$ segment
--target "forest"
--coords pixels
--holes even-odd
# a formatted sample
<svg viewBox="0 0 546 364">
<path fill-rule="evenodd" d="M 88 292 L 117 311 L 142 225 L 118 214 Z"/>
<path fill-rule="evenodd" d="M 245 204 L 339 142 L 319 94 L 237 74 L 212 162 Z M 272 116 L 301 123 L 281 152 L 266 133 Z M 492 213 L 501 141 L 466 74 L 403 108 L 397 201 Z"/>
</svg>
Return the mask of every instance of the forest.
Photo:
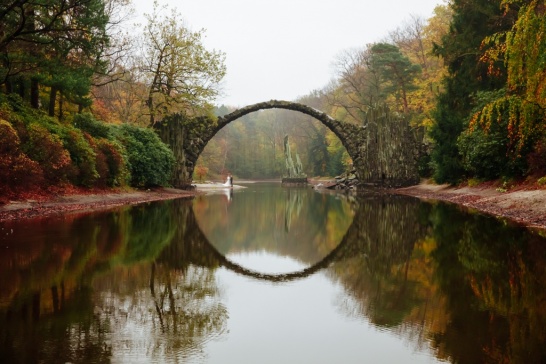
<svg viewBox="0 0 546 364">
<path fill-rule="evenodd" d="M 235 109 L 229 105 L 215 105 L 226 70 L 224 52 L 206 49 L 202 42 L 207 30 L 194 31 L 184 24 L 182 13 L 155 4 L 153 12 L 145 16 L 145 24 L 129 33 L 126 27 L 131 14 L 131 0 L 6 0 L 0 7 L 0 201 L 69 188 L 151 187 L 168 185 L 175 157 L 153 130 L 169 114 L 181 113 L 190 118 L 206 116 L 211 120 Z M 546 2 L 542 0 L 452 0 L 437 6 L 429 19 L 409 15 L 405 22 L 374 43 L 342 51 L 332 62 L 336 71 L 331 83 L 294 101 L 314 107 L 340 120 L 364 126 L 368 109 L 384 104 L 421 132 L 420 174 L 439 183 L 476 183 L 489 180 L 511 181 L 526 180 L 546 185 Z M 340 141 L 321 123 L 305 115 L 283 110 L 268 110 L 247 115 L 221 130 L 205 149 L 195 169 L 195 179 L 219 179 L 229 171 L 237 178 L 253 179 L 280 178 L 284 170 L 283 139 L 288 134 L 292 151 L 297 152 L 309 177 L 332 177 L 345 171 L 352 163 Z"/>
</svg>

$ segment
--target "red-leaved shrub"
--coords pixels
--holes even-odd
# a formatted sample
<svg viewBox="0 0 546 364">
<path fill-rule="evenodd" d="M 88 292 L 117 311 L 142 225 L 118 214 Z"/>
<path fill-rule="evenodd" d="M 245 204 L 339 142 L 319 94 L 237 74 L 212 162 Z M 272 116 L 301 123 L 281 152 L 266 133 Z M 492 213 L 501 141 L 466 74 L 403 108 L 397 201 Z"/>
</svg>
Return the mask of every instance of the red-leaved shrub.
<svg viewBox="0 0 546 364">
<path fill-rule="evenodd" d="M 20 141 L 18 136 L 11 124 L 4 120 L 0 119 L 0 203 L 5 203 L 9 198 L 14 197 L 21 191 L 30 190 L 39 188 L 43 181 L 43 173 L 39 164 L 31 159 L 23 153 L 20 147 Z"/>
<path fill-rule="evenodd" d="M 72 164 L 69 152 L 64 147 L 61 139 L 56 135 L 52 133 L 42 126 L 35 123 L 30 123 L 27 128 L 28 138 L 28 142 L 24 145 L 24 149 L 27 155 L 42 166 L 47 183 L 52 185 L 61 182 L 65 182 L 75 175 L 76 171 Z"/>
<path fill-rule="evenodd" d="M 108 169 L 108 173 L 107 186 L 111 187 L 118 186 L 123 186 L 128 183 L 129 173 L 127 168 L 125 159 L 122 153 L 122 147 L 106 139 L 101 139 L 97 141 L 98 149 L 103 153 Z"/>
<path fill-rule="evenodd" d="M 95 154 L 95 168 L 98 175 L 95 180 L 94 183 L 95 186 L 103 188 L 108 186 L 109 172 L 107 161 L 106 157 L 102 150 L 99 148 L 98 141 L 93 138 L 92 136 L 87 133 L 84 133 L 85 138 L 89 144 Z"/>
</svg>

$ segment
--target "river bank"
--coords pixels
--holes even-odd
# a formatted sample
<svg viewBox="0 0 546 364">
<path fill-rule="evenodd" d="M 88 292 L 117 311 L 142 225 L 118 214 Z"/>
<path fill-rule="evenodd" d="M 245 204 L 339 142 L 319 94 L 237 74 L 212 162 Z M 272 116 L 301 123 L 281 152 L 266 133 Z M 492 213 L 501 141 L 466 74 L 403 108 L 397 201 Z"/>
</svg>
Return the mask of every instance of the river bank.
<svg viewBox="0 0 546 364">
<path fill-rule="evenodd" d="M 418 185 L 404 188 L 395 189 L 396 194 L 408 195 L 428 200 L 439 200 L 454 203 L 465 207 L 496 216 L 507 219 L 530 228 L 546 230 L 546 189 L 540 189 L 530 186 L 516 186 L 510 189 L 506 190 L 499 188 L 492 184 L 485 184 L 474 187 L 457 187 L 446 185 L 439 185 L 427 183 L 422 183 Z"/>
<path fill-rule="evenodd" d="M 133 205 L 148 202 L 181 198 L 188 198 L 196 195 L 200 192 L 182 190 L 171 188 L 158 188 L 151 190 L 111 191 L 94 191 L 91 193 L 81 194 L 81 193 L 52 196 L 37 200 L 13 201 L 0 206 L 0 221 L 4 221 L 37 218 L 80 212 L 93 211 L 108 209 L 120 206 Z"/>
</svg>

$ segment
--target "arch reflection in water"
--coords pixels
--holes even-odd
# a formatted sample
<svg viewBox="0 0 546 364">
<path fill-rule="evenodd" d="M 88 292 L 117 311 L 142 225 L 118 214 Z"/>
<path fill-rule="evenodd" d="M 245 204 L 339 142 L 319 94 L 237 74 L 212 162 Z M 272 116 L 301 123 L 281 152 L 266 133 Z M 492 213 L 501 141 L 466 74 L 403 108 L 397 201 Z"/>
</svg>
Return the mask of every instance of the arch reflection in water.
<svg viewBox="0 0 546 364">
<path fill-rule="evenodd" d="M 341 241 L 353 219 L 355 207 L 341 195 L 325 195 L 319 194 L 308 188 L 283 188 L 278 184 L 252 184 L 242 191 L 235 192 L 233 199 L 229 204 L 220 196 L 209 196 L 197 198 L 193 206 L 200 228 L 219 253 L 229 257 L 237 254 L 264 253 L 293 258 L 307 267 L 321 260 L 333 250 Z"/>
</svg>

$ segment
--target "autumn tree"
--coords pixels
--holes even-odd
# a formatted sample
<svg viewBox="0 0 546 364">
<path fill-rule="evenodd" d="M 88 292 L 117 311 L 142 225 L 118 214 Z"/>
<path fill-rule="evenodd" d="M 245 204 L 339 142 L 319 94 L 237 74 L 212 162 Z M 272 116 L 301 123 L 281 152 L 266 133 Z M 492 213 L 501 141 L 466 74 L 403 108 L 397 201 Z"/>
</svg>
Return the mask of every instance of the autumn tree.
<svg viewBox="0 0 546 364">
<path fill-rule="evenodd" d="M 155 1 L 153 13 L 146 15 L 147 23 L 144 29 L 143 40 L 143 48 L 139 63 L 139 67 L 148 89 L 146 104 L 148 108 L 150 125 L 154 125 L 165 114 L 190 109 L 194 107 L 203 107 L 206 102 L 214 99 L 220 92 L 220 83 L 226 72 L 224 61 L 225 57 L 222 52 L 205 50 L 202 40 L 204 30 L 195 32 L 183 25 L 180 14 L 175 11 L 169 16 L 162 15 Z"/>
<path fill-rule="evenodd" d="M 404 55 L 396 45 L 385 43 L 369 44 L 365 49 L 355 49 L 343 52 L 338 57 L 335 64 L 339 79 L 326 90 L 326 94 L 334 110 L 334 116 L 349 122 L 363 123 L 366 114 L 369 109 L 381 103 L 389 103 L 394 107 L 408 114 L 409 110 L 409 92 L 415 89 L 415 79 L 421 71 L 420 66 L 411 62 L 408 57 Z"/>
<path fill-rule="evenodd" d="M 426 22 L 422 17 L 415 15 L 411 15 L 409 19 L 400 27 L 389 33 L 389 37 L 402 53 L 406 55 L 416 63 L 420 65 L 425 74 L 428 70 L 428 66 L 430 58 L 428 54 L 431 48 L 427 47 L 426 32 Z"/>
<path fill-rule="evenodd" d="M 442 42 L 435 49 L 436 54 L 442 57 L 448 69 L 448 74 L 444 80 L 443 91 L 439 96 L 434 114 L 435 122 L 431 129 L 431 136 L 435 143 L 432 158 L 434 169 L 434 177 L 437 182 L 444 183 L 456 183 L 463 177 L 465 173 L 457 141 L 476 103 L 474 96 L 478 91 L 493 91 L 504 87 L 506 76 L 501 62 L 497 73 L 490 73 L 488 65 L 481 63 L 480 59 L 486 50 L 482 46 L 482 42 L 485 37 L 510 28 L 509 21 L 503 17 L 503 12 L 500 8 L 500 0 L 493 1 L 479 0 L 453 0 L 450 5 L 453 11 L 453 16 L 450 26 L 450 31 L 442 38 Z"/>
<path fill-rule="evenodd" d="M 337 117 L 346 121 L 357 123 L 362 123 L 367 110 L 371 107 L 384 100 L 381 90 L 381 83 L 380 76 L 376 70 L 371 66 L 371 51 L 369 46 L 365 48 L 346 50 L 341 53 L 336 59 L 334 64 L 337 72 L 338 79 L 326 90 L 325 94 L 330 104 L 334 109 L 334 113 Z"/>
<path fill-rule="evenodd" d="M 143 101 L 148 97 L 147 89 L 145 84 L 139 81 L 138 77 L 138 73 L 130 69 L 122 69 L 116 76 L 117 78 L 98 87 L 94 87 L 92 92 L 94 98 L 92 108 L 92 113 L 104 121 L 115 123 L 126 123 L 147 126 L 149 122 L 149 118 L 145 115 L 148 109 Z"/>
<path fill-rule="evenodd" d="M 437 97 L 441 89 L 441 81 L 445 74 L 443 59 L 433 54 L 434 44 L 439 44 L 442 37 L 448 32 L 452 14 L 451 8 L 445 5 L 439 5 L 434 8 L 433 16 L 426 20 L 420 17 L 413 15 L 399 27 L 389 33 L 389 42 L 395 44 L 400 50 L 412 63 L 420 65 L 422 69 L 421 74 L 414 79 L 414 86 L 408 95 L 409 108 L 411 112 L 410 122 L 412 126 L 417 126 L 427 129 L 433 124 L 432 111 L 435 105 Z M 426 144 L 430 143 L 425 132 Z"/>
<path fill-rule="evenodd" d="M 503 147 L 505 154 L 514 159 L 529 153 L 533 147 L 544 149 L 546 126 L 546 69 L 544 63 L 544 59 L 546 52 L 546 2 L 541 0 L 531 1 L 502 1 L 506 17 L 510 11 L 510 6 L 519 5 L 517 19 L 512 28 L 506 32 L 499 32 L 485 38 L 483 44 L 492 46 L 484 56 L 482 62 L 488 64 L 491 73 L 497 72 L 499 58 L 503 59 L 507 74 L 506 88 L 492 100 L 481 108 L 471 119 L 471 128 L 482 127 L 486 132 L 500 125 L 504 128 L 504 134 L 507 140 Z M 540 173 L 546 173 L 545 169 Z"/>
</svg>

